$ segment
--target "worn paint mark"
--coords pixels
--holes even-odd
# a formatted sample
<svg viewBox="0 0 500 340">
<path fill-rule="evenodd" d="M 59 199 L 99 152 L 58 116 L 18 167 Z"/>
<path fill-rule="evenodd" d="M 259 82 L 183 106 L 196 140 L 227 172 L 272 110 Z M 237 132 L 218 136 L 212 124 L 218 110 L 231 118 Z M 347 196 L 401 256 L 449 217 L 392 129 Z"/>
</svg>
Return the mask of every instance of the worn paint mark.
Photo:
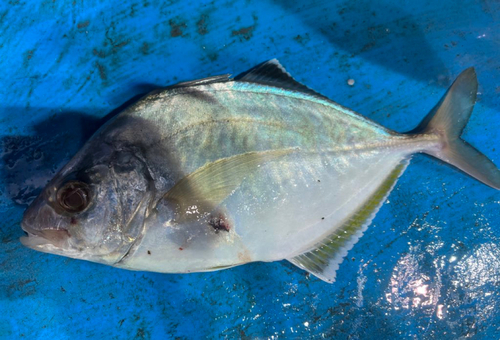
<svg viewBox="0 0 500 340">
<path fill-rule="evenodd" d="M 143 55 L 148 55 L 150 53 L 149 48 L 150 50 L 150 45 L 146 42 L 144 42 L 141 47 L 140 50 Z"/>
<path fill-rule="evenodd" d="M 87 76 L 84 81 L 76 91 L 75 94 L 79 93 L 85 86 L 91 78 L 90 76 Z M 69 98 L 67 102 L 71 101 L 69 100 Z"/>
<path fill-rule="evenodd" d="M 135 6 L 136 8 L 137 4 L 132 4 L 130 7 L 130 16 L 133 17 L 135 16 L 136 11 Z"/>
<path fill-rule="evenodd" d="M 239 37 L 240 41 L 249 40 L 253 37 L 253 33 L 257 25 L 257 19 L 258 19 L 256 15 L 253 15 L 254 23 L 254 25 L 246 27 L 244 27 L 238 30 L 233 30 L 232 32 L 232 36 L 235 37 Z"/>
<path fill-rule="evenodd" d="M 217 60 L 219 56 L 218 53 L 214 52 L 210 52 L 212 53 L 208 53 L 208 55 L 207 55 L 210 61 L 213 62 Z"/>
<path fill-rule="evenodd" d="M 121 48 L 129 44 L 130 43 L 130 39 L 125 40 L 127 41 L 123 41 L 119 43 L 115 44 L 113 44 L 113 47 L 117 49 Z"/>
<path fill-rule="evenodd" d="M 35 52 L 35 50 L 33 49 L 31 50 L 29 50 L 24 53 L 24 59 L 23 66 L 26 67 L 30 64 L 29 63 L 33 56 Z"/>
<path fill-rule="evenodd" d="M 372 42 L 365 44 L 362 48 L 360 52 L 362 52 L 360 53 L 366 52 L 373 48 L 376 45 L 375 42 Z"/>
<path fill-rule="evenodd" d="M 64 56 L 65 52 L 66 51 L 62 51 L 62 53 L 61 51 L 56 61 L 56 63 L 60 63 Z"/>
<path fill-rule="evenodd" d="M 136 336 L 136 338 L 140 338 L 143 339 L 151 337 L 149 336 L 149 332 L 146 332 L 143 328 L 139 328 L 137 331 Z"/>
<path fill-rule="evenodd" d="M 204 14 L 203 13 L 197 23 L 197 30 L 198 34 L 203 35 L 207 34 L 208 32 L 207 23 L 208 15 Z"/>
<path fill-rule="evenodd" d="M 3 12 L 2 13 L 0 16 L 0 23 L 3 23 L 3 21 L 8 12 L 7 10 Z"/>
<path fill-rule="evenodd" d="M 94 53 L 92 54 L 100 58 L 104 58 L 106 57 L 106 53 L 102 51 L 98 50 L 94 48 L 92 52 Z"/>
<path fill-rule="evenodd" d="M 85 20 L 87 21 L 80 22 L 77 24 L 77 28 L 80 29 L 85 28 L 89 26 L 90 22 L 89 20 Z"/>
<path fill-rule="evenodd" d="M 251 26 L 242 28 L 238 30 L 233 30 L 232 32 L 232 36 L 238 36 L 240 37 L 240 41 L 244 40 L 248 40 L 253 36 L 253 32 L 255 28 L 255 26 L 253 25 Z"/>
<path fill-rule="evenodd" d="M 188 27 L 184 21 L 177 21 L 172 19 L 168 21 L 171 29 L 170 34 L 171 37 L 176 37 L 183 36 L 183 30 Z"/>
<path fill-rule="evenodd" d="M 105 35 L 106 39 L 112 47 L 112 52 L 110 53 L 116 53 L 117 50 L 129 44 L 131 40 L 130 38 L 125 40 L 121 39 L 112 39 L 110 30 L 111 31 L 112 29 L 114 33 L 116 30 L 115 26 L 115 22 L 111 22 L 110 26 L 106 29 Z M 107 46 L 107 45 L 106 41 L 103 45 L 103 46 Z M 116 41 L 121 40 L 123 41 L 118 42 Z"/>
<path fill-rule="evenodd" d="M 96 65 L 98 69 L 100 78 L 105 81 L 106 80 L 107 80 L 106 70 L 105 70 L 104 66 L 97 62 L 96 61 Z"/>
<path fill-rule="evenodd" d="M 310 40 L 309 34 L 307 33 L 303 35 L 300 35 L 300 34 L 294 37 L 293 39 L 300 44 L 303 45 L 307 44 Z"/>
</svg>

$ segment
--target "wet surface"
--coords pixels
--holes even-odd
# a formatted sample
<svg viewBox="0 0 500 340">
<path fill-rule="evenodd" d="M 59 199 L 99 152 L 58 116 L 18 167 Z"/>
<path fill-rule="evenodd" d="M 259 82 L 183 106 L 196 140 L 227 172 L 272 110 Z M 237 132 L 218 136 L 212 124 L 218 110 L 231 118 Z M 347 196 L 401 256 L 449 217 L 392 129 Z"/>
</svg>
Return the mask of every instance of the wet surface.
<svg viewBox="0 0 500 340">
<path fill-rule="evenodd" d="M 172 83 L 226 73 L 238 74 L 268 59 L 277 58 L 297 80 L 390 128 L 403 131 L 412 129 L 437 102 L 454 77 L 467 67 L 475 66 L 480 84 L 478 102 L 463 137 L 500 165 L 498 133 L 500 80 L 498 46 L 500 35 L 500 5 L 493 1 L 442 2 L 338 1 L 228 1 L 224 2 L 164 1 L 50 1 L 36 2 L 28 0 L 0 3 L 0 51 L 2 55 L 0 79 L 0 288 L 0 336 L 6 338 L 162 338 L 168 337 L 287 338 L 489 338 L 499 338 L 500 233 L 498 213 L 500 194 L 425 156 L 416 156 L 369 229 L 349 253 L 337 274 L 337 282 L 329 285 L 286 263 L 257 263 L 213 273 L 178 275 L 132 272 L 36 252 L 22 247 L 17 238 L 23 235 L 20 225 L 23 211 L 52 176 L 75 153 L 109 113 L 140 94 Z"/>
</svg>

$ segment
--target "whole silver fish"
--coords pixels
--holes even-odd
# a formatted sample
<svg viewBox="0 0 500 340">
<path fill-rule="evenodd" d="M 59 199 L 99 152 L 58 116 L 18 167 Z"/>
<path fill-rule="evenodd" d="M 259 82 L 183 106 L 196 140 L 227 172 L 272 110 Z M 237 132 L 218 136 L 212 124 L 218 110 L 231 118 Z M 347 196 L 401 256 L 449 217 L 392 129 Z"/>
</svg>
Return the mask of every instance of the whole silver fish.
<svg viewBox="0 0 500 340">
<path fill-rule="evenodd" d="M 149 94 L 101 128 L 54 178 L 26 211 L 21 227 L 29 235 L 20 239 L 23 244 L 36 250 L 97 262 L 128 269 L 172 273 L 180 273 L 217 270 L 256 261 L 274 261 L 286 259 L 326 281 L 333 282 L 340 262 L 370 223 L 414 153 L 426 153 L 447 162 L 495 189 L 500 189 L 500 170 L 481 153 L 459 138 L 471 114 L 476 97 L 477 83 L 475 72 L 471 67 L 460 75 L 439 103 L 416 129 L 405 135 L 393 132 L 322 96 L 294 80 L 275 59 L 232 79 L 226 75 L 184 83 Z"/>
</svg>

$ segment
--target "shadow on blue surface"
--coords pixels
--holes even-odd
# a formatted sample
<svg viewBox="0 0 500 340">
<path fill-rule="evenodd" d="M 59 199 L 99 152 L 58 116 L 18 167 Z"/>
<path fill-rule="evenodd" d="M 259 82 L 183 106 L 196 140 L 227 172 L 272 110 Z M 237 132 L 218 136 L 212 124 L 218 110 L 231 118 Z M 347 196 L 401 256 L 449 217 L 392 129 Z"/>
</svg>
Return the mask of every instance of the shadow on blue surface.
<svg viewBox="0 0 500 340">
<path fill-rule="evenodd" d="M 331 44 L 346 52 L 411 78 L 422 81 L 434 80 L 440 74 L 439 85 L 446 87 L 450 84 L 449 71 L 434 49 L 428 42 L 424 30 L 431 31 L 434 27 L 421 27 L 417 20 L 421 19 L 401 6 L 389 1 L 339 1 L 334 3 L 320 2 L 318 7 L 312 6 L 310 1 L 299 1 L 273 0 L 291 16 L 299 20 L 319 33 Z M 308 34 L 298 35 L 293 39 L 299 42 L 308 42 L 311 38 Z M 343 66 L 348 70 L 353 66 L 347 61 Z M 431 25 L 441 25 L 436 22 Z M 349 59 L 349 55 L 343 58 Z"/>
<path fill-rule="evenodd" d="M 35 124 L 28 135 L 3 136 L 0 140 L 0 144 L 2 152 L 0 174 L 2 178 L 1 183 L 6 185 L 2 190 L 14 203 L 26 206 L 38 195 L 43 187 L 39 177 L 47 176 L 41 180 L 48 180 L 70 159 L 83 145 L 102 125 L 129 106 L 136 102 L 147 93 L 159 87 L 152 85 L 139 85 L 132 91 L 140 93 L 106 115 L 102 119 L 88 114 L 77 112 L 60 112 L 52 115 L 52 110 L 34 109 L 49 118 Z M 11 114 L 15 114 L 18 110 L 23 112 L 24 108 L 5 108 Z"/>
<path fill-rule="evenodd" d="M 35 125 L 33 129 L 33 133 L 28 136 L 3 136 L 0 142 L 2 146 L 2 165 L 0 169 L 3 184 L 7 186 L 2 189 L 12 201 L 25 206 L 31 202 L 41 191 L 40 183 L 35 180 L 41 174 L 45 174 L 50 177 L 64 161 L 67 161 L 67 153 L 61 151 L 68 151 L 66 146 L 73 145 L 75 149 L 82 145 L 97 129 L 102 123 L 100 119 L 82 113 L 72 112 L 64 112 L 55 117 L 51 117 Z M 9 109 L 10 112 L 16 112 L 16 109 Z"/>
</svg>

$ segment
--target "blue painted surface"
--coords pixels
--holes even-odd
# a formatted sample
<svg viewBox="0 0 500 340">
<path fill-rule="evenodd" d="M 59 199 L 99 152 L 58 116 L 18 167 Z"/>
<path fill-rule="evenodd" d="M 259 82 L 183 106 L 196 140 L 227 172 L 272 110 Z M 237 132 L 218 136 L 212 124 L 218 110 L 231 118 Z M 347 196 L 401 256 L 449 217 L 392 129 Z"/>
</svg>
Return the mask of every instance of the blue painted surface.
<svg viewBox="0 0 500 340">
<path fill-rule="evenodd" d="M 500 3 L 493 1 L 305 1 L 264 0 L 260 1 L 109 1 L 11 0 L 0 3 L 0 155 L 0 336 L 4 338 L 149 338 L 250 337 L 355 338 L 499 338 L 500 235 L 498 210 L 500 197 L 498 193 L 424 156 L 416 156 L 375 220 L 341 266 L 335 284 L 329 286 L 286 263 L 256 263 L 216 273 L 179 275 L 132 272 L 36 252 L 22 247 L 18 240 L 22 233 L 19 224 L 27 204 L 102 122 L 102 118 L 134 97 L 159 86 L 222 73 L 238 73 L 275 56 L 299 81 L 388 127 L 401 131 L 412 129 L 435 104 L 456 75 L 467 67 L 475 65 L 480 83 L 479 99 L 464 137 L 500 165 L 499 131 L 500 57 Z M 353 87 L 347 84 L 348 79 L 355 79 Z"/>
</svg>

